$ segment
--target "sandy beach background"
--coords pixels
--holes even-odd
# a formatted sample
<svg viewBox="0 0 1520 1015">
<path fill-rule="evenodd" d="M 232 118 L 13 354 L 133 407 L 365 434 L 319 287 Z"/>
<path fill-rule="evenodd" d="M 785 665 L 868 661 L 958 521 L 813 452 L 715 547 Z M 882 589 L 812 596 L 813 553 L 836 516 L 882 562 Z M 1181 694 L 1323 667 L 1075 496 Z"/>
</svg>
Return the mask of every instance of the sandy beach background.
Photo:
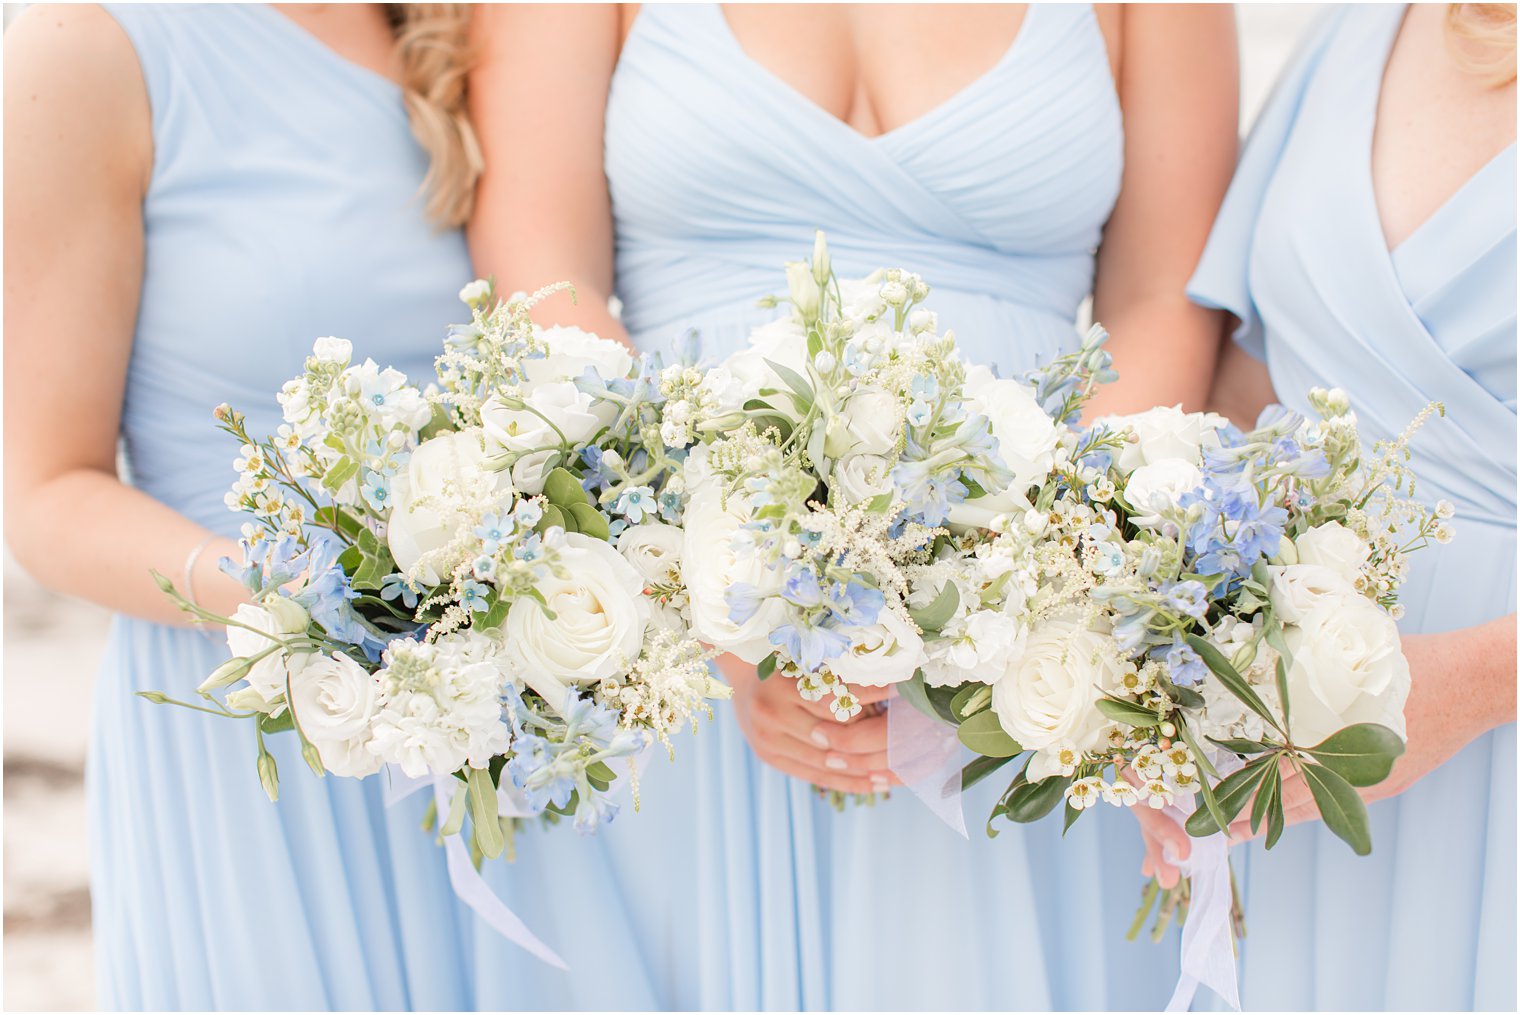
<svg viewBox="0 0 1520 1015">
<path fill-rule="evenodd" d="M 89 722 L 87 707 L 110 618 L 98 607 L 68 600 L 44 589 L 22 572 L 7 555 L 4 563 L 3 688 L 4 780 L 4 1005 L 7 1010 L 86 1010 L 95 1006 L 89 911 L 83 769 Z M 1243 46 L 1243 123 L 1250 122 L 1295 43 L 1316 14 L 1320 4 L 1240 4 L 1240 34 Z M 5 4 L 5 20 L 8 25 L 19 5 Z"/>
</svg>

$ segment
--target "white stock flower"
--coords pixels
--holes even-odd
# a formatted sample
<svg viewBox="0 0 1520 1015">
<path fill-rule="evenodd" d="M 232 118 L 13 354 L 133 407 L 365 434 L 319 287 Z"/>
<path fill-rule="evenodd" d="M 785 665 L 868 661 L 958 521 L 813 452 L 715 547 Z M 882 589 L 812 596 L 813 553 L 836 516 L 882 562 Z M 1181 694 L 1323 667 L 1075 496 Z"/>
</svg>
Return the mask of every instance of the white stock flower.
<svg viewBox="0 0 1520 1015">
<path fill-rule="evenodd" d="M 246 603 L 239 605 L 230 618 L 236 623 L 226 628 L 227 645 L 233 657 L 248 659 L 272 649 L 277 642 L 306 632 L 310 617 L 304 608 L 290 599 L 273 593 L 258 605 Z M 266 711 L 285 694 L 290 658 L 283 650 L 274 650 L 252 665 L 244 676 L 250 690 L 259 700 L 254 702 L 246 695 L 240 695 L 241 702 L 260 711 Z"/>
<path fill-rule="evenodd" d="M 1324 523 L 1297 536 L 1293 542 L 1300 564 L 1322 566 L 1336 573 L 1349 584 L 1354 583 L 1362 567 L 1368 560 L 1370 548 L 1364 540 L 1349 529 L 1337 522 L 1332 521 Z"/>
<path fill-rule="evenodd" d="M 860 686 L 885 686 L 910 679 L 924 660 L 924 644 L 916 628 L 895 610 L 883 606 L 876 624 L 852 630 L 852 646 L 841 655 L 829 661 L 828 667 L 848 684 Z"/>
<path fill-rule="evenodd" d="M 1005 730 L 1023 747 L 1035 750 L 1064 745 L 1083 751 L 1094 751 L 1104 746 L 1103 730 L 1110 724 L 1094 704 L 1104 691 L 1118 691 L 1123 674 L 1133 666 L 1120 658 L 1108 634 L 1083 625 L 1075 614 L 1048 619 L 1031 631 L 1019 660 L 993 685 L 993 706 Z"/>
<path fill-rule="evenodd" d="M 468 629 L 447 634 L 430 644 L 402 638 L 389 644 L 376 677 L 381 694 L 381 705 L 372 726 L 373 738 L 368 749 L 384 762 L 398 764 L 409 776 L 448 775 L 465 766 L 484 768 L 493 756 L 505 752 L 511 738 L 502 714 L 501 697 L 509 680 L 498 641 L 488 635 Z"/>
<path fill-rule="evenodd" d="M 378 683 L 373 675 L 347 655 L 335 652 L 330 655 L 308 654 L 291 661 L 291 706 L 305 738 L 317 749 L 324 767 L 334 775 L 361 778 L 378 770 L 382 762 L 368 747 L 372 738 L 371 725 L 379 707 Z"/>
<path fill-rule="evenodd" d="M 485 468 L 485 454 L 479 429 L 471 429 L 438 435 L 418 446 L 392 483 L 393 507 L 387 526 L 388 545 L 400 571 L 410 573 L 417 567 L 416 576 L 427 585 L 437 584 L 459 561 L 438 559 L 438 552 L 454 542 L 461 528 L 474 524 L 474 500 L 486 492 L 506 496 L 513 489 L 507 473 Z"/>
<path fill-rule="evenodd" d="M 754 585 L 763 594 L 778 592 L 781 584 L 780 572 L 767 566 L 758 553 L 735 547 L 735 537 L 752 518 L 747 498 L 737 491 L 723 501 L 721 480 L 711 479 L 695 486 L 684 515 L 684 536 L 682 552 L 682 577 L 689 596 L 693 631 L 699 639 L 724 652 L 731 652 L 754 664 L 774 650 L 768 635 L 783 622 L 784 604 L 775 599 L 767 599 L 750 619 L 740 625 L 732 621 L 725 592 L 739 582 Z"/>
<path fill-rule="evenodd" d="M 1405 736 L 1403 709 L 1410 687 L 1410 671 L 1402 653 L 1396 624 L 1386 612 L 1364 596 L 1353 592 L 1347 596 L 1325 597 L 1297 622 L 1284 628 L 1284 640 L 1294 660 L 1286 671 L 1292 736 L 1299 746 L 1314 746 L 1343 727 L 1358 723 L 1379 723 Z"/>
<path fill-rule="evenodd" d="M 1169 458 L 1141 465 L 1131 473 L 1126 483 L 1124 492 L 1125 498 L 1136 513 L 1131 520 L 1139 527 L 1153 529 L 1162 525 L 1161 512 L 1176 507 L 1182 495 L 1196 489 L 1203 481 L 1202 471 L 1194 462 L 1180 458 Z"/>
<path fill-rule="evenodd" d="M 1169 459 L 1182 459 L 1195 463 L 1201 462 L 1201 452 L 1205 444 L 1218 447 L 1217 431 L 1229 422 L 1215 413 L 1184 413 L 1179 406 L 1158 407 L 1136 414 L 1105 417 L 1097 421 L 1115 431 L 1129 429 L 1135 440 L 1124 445 L 1118 454 L 1117 463 L 1121 471 L 1129 472 L 1141 466 Z"/>
<path fill-rule="evenodd" d="M 346 365 L 350 362 L 352 353 L 352 343 L 345 339 L 329 336 L 316 339 L 313 348 L 313 356 L 321 362 L 335 364 Z"/>
<path fill-rule="evenodd" d="M 607 678 L 623 675 L 638 657 L 651 617 L 650 603 L 642 594 L 644 583 L 635 568 L 607 542 L 578 533 L 566 533 L 560 555 L 564 574 L 544 577 L 538 587 L 546 602 L 547 610 L 532 598 L 519 597 L 511 605 L 502 631 L 518 677 L 553 706 L 559 709 L 570 686 L 596 683 Z"/>
</svg>

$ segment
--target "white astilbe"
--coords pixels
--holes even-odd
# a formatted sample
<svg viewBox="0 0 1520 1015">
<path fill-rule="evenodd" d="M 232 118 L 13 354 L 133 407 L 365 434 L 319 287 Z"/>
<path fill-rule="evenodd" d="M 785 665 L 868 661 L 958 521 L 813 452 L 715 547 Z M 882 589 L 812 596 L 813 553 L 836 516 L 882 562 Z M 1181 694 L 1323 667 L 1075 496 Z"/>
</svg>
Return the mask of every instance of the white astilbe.
<svg viewBox="0 0 1520 1015">
<path fill-rule="evenodd" d="M 728 698 L 731 690 L 712 677 L 709 661 L 713 654 L 697 642 L 670 630 L 657 628 L 650 631 L 639 658 L 625 675 L 602 681 L 596 688 L 596 700 L 620 712 L 620 723 L 624 728 L 649 730 L 675 755 L 669 735 L 688 724 L 695 733 L 699 714 L 711 718 L 711 710 L 706 701 Z"/>
</svg>

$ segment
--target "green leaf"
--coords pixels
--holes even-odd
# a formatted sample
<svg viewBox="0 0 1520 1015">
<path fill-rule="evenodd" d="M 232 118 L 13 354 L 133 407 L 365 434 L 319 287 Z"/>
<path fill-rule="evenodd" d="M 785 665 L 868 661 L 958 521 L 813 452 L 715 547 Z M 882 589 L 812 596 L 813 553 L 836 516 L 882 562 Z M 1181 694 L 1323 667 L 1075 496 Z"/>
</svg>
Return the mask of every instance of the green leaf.
<svg viewBox="0 0 1520 1015">
<path fill-rule="evenodd" d="M 468 800 L 474 833 L 474 840 L 484 856 L 495 859 L 505 849 L 505 841 L 498 820 L 496 788 L 487 769 L 469 768 L 467 782 Z"/>
<path fill-rule="evenodd" d="M 566 510 L 576 504 L 585 504 L 589 506 L 589 499 L 579 480 L 568 470 L 562 467 L 555 467 L 546 477 L 542 493 L 550 503 Z"/>
<path fill-rule="evenodd" d="M 359 531 L 364 528 L 361 522 L 345 511 L 334 505 L 319 507 L 314 514 L 316 524 L 335 530 L 352 542 L 357 539 Z"/>
<path fill-rule="evenodd" d="M 802 399 L 804 404 L 811 404 L 814 398 L 814 393 L 813 389 L 806 379 L 790 368 L 771 360 L 763 360 L 791 390 L 795 395 Z"/>
<path fill-rule="evenodd" d="M 569 506 L 569 513 L 575 523 L 579 532 L 596 539 L 607 541 L 610 537 L 610 529 L 608 521 L 602 513 L 588 503 L 576 503 Z"/>
<path fill-rule="evenodd" d="M 271 734 L 289 731 L 294 729 L 293 718 L 288 707 L 277 716 L 263 715 L 258 721 L 259 729 L 266 734 Z"/>
<path fill-rule="evenodd" d="M 1280 838 L 1285 828 L 1285 821 L 1280 782 L 1278 789 L 1268 810 L 1267 817 L 1267 833 L 1264 845 L 1266 849 L 1270 850 Z"/>
<path fill-rule="evenodd" d="M 1237 755 L 1247 755 L 1260 753 L 1270 749 L 1266 746 L 1257 742 L 1241 739 L 1217 739 L 1209 737 L 1209 741 Z"/>
<path fill-rule="evenodd" d="M 999 757 L 984 757 L 975 758 L 963 768 L 961 785 L 963 793 L 988 776 L 1013 760 L 1013 756 Z"/>
<path fill-rule="evenodd" d="M 953 582 L 947 581 L 935 598 L 928 606 L 920 609 L 909 608 L 910 616 L 923 631 L 937 634 L 954 615 L 960 603 L 959 591 Z"/>
<path fill-rule="evenodd" d="M 1003 729 L 996 713 L 991 710 L 985 710 L 974 715 L 964 721 L 957 730 L 958 740 L 972 751 L 985 757 L 1004 758 L 1014 756 L 1023 752 L 1023 748 Z"/>
<path fill-rule="evenodd" d="M 1196 809 L 1186 822 L 1186 832 L 1195 837 L 1207 836 L 1228 827 L 1249 800 L 1256 789 L 1266 777 L 1266 769 L 1277 764 L 1275 755 L 1257 759 L 1219 782 L 1210 792 L 1217 807 Z M 1206 780 L 1200 780 L 1200 787 L 1207 786 Z"/>
<path fill-rule="evenodd" d="M 1356 854 L 1363 856 L 1370 854 L 1372 846 L 1369 820 L 1365 805 L 1352 785 L 1329 768 L 1306 763 L 1301 770 L 1327 827 L 1336 835 L 1348 843 Z"/>
<path fill-rule="evenodd" d="M 336 492 L 357 475 L 360 469 L 360 464 L 345 455 L 325 472 L 321 480 L 323 487 L 332 492 Z"/>
<path fill-rule="evenodd" d="M 1010 820 L 1020 823 L 1029 823 L 1043 818 L 1064 800 L 1065 789 L 1072 782 L 1072 777 L 1052 776 L 1035 783 L 1017 782 L 1005 798 L 1004 812 Z"/>
<path fill-rule="evenodd" d="M 1068 802 L 1065 807 L 1064 822 L 1062 832 L 1063 837 L 1081 815 L 1082 811 L 1074 807 Z"/>
<path fill-rule="evenodd" d="M 438 833 L 440 838 L 459 833 L 462 829 L 467 808 L 468 794 L 464 787 L 460 787 L 455 790 L 452 798 L 448 815 L 444 824 Z"/>
<path fill-rule="evenodd" d="M 1192 688 L 1175 684 L 1163 677 L 1161 683 L 1163 692 L 1174 702 L 1181 707 L 1193 709 L 1201 709 L 1205 707 L 1205 701 L 1202 694 Z"/>
<path fill-rule="evenodd" d="M 1276 717 L 1271 714 L 1254 690 L 1213 644 L 1196 634 L 1187 634 L 1186 641 L 1204 661 L 1227 689 L 1276 729 L 1282 731 Z"/>
<path fill-rule="evenodd" d="M 1393 730 L 1379 724 L 1361 723 L 1341 729 L 1314 747 L 1304 749 L 1307 753 L 1353 786 L 1360 787 L 1373 786 L 1387 778 L 1394 763 L 1405 751 L 1405 743 Z"/>
<path fill-rule="evenodd" d="M 588 766 L 586 770 L 588 777 L 609 785 L 616 779 L 616 772 L 603 762 L 597 761 Z"/>
<path fill-rule="evenodd" d="M 870 513 L 879 514 L 886 512 L 890 507 L 894 499 L 893 493 L 889 492 L 884 492 L 873 497 L 867 504 L 865 510 Z"/>
<path fill-rule="evenodd" d="M 1280 796 L 1281 784 L 1280 766 L 1275 765 L 1267 766 L 1267 773 L 1254 797 L 1250 816 L 1250 826 L 1253 833 L 1259 831 L 1262 822 L 1273 806 L 1275 800 Z"/>
<path fill-rule="evenodd" d="M 1155 712 L 1140 705 L 1114 698 L 1099 698 L 1096 703 L 1098 710 L 1110 720 L 1134 727 L 1154 727 L 1162 720 Z"/>
<path fill-rule="evenodd" d="M 566 530 L 566 523 L 565 516 L 558 507 L 552 504 L 544 504 L 542 509 L 543 514 L 535 528 L 537 532 L 542 533 L 554 527 Z"/>
<path fill-rule="evenodd" d="M 757 676 L 759 680 L 763 681 L 772 676 L 775 671 L 777 664 L 777 657 L 774 652 L 761 660 L 757 667 Z"/>
<path fill-rule="evenodd" d="M 430 420 L 419 432 L 419 442 L 424 442 L 439 434 L 454 429 L 448 412 L 440 405 L 434 404 L 433 409 L 433 414 Z"/>
<path fill-rule="evenodd" d="M 479 630 L 492 630 L 498 628 L 504 623 L 511 606 L 511 601 L 506 599 L 497 599 L 490 607 L 482 617 L 472 620 L 470 627 Z"/>
</svg>

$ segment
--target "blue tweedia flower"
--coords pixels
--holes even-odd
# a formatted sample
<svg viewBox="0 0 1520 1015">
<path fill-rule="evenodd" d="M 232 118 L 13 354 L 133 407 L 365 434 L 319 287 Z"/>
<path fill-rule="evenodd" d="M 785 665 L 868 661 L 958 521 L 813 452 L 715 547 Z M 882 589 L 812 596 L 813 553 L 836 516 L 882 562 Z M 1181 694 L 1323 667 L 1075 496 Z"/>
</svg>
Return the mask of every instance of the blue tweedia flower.
<svg viewBox="0 0 1520 1015">
<path fill-rule="evenodd" d="M 914 399 L 932 402 L 938 397 L 939 389 L 939 382 L 937 377 L 933 375 L 918 374 L 913 377 L 910 386 L 910 392 Z"/>
<path fill-rule="evenodd" d="M 799 622 L 783 625 L 774 630 L 769 637 L 770 643 L 784 649 L 792 660 L 805 671 L 815 672 L 829 659 L 837 657 L 850 648 L 851 639 L 832 627 L 812 624 L 804 617 Z"/>
<path fill-rule="evenodd" d="M 390 485 L 385 476 L 375 472 L 366 470 L 364 478 L 364 482 L 360 491 L 365 501 L 379 514 L 388 515 L 390 508 Z"/>
<path fill-rule="evenodd" d="M 1169 646 L 1159 647 L 1152 654 L 1160 656 L 1168 667 L 1172 681 L 1179 686 L 1192 686 L 1198 684 L 1208 676 L 1209 669 L 1198 654 L 1177 635 Z"/>
<path fill-rule="evenodd" d="M 460 603 L 468 612 L 487 612 L 490 608 L 490 591 L 489 587 L 475 580 L 467 580 L 463 583 Z"/>
<path fill-rule="evenodd" d="M 1208 607 L 1208 593 L 1206 587 L 1195 579 L 1176 583 L 1164 588 L 1168 603 L 1172 608 L 1185 615 L 1198 619 L 1202 618 Z"/>
<path fill-rule="evenodd" d="M 1150 623 L 1154 615 L 1154 610 L 1126 597 L 1115 597 L 1112 602 L 1119 617 L 1112 630 L 1111 634 L 1118 648 L 1129 656 L 1139 655 L 1151 639 Z"/>
<path fill-rule="evenodd" d="M 911 403 L 906 413 L 907 422 L 914 426 L 926 426 L 933 417 L 933 404 L 918 398 Z"/>
<path fill-rule="evenodd" d="M 472 563 L 472 574 L 483 583 L 493 581 L 496 576 L 498 567 L 496 559 L 487 553 L 476 558 Z"/>
<path fill-rule="evenodd" d="M 350 603 L 360 595 L 351 586 L 350 580 L 336 560 L 341 548 L 336 539 L 317 537 L 310 549 L 308 579 L 304 587 L 292 598 L 306 608 L 314 621 L 333 639 L 360 647 L 372 661 L 378 659 L 386 640 L 362 619 Z"/>
<path fill-rule="evenodd" d="M 681 499 L 679 494 L 666 492 L 662 492 L 659 497 L 659 512 L 661 519 L 672 524 L 679 524 L 681 520 Z"/>
<path fill-rule="evenodd" d="M 637 524 L 654 515 L 659 510 L 652 488 L 645 486 L 630 488 L 620 495 L 614 506 L 614 511 L 625 516 L 631 522 Z"/>
<path fill-rule="evenodd" d="M 535 532 L 526 537 L 514 548 L 513 553 L 515 558 L 531 564 L 543 559 L 543 551 L 541 537 Z"/>
<path fill-rule="evenodd" d="M 494 554 L 502 542 L 509 541 L 513 531 L 510 526 L 506 525 L 495 511 L 486 514 L 482 517 L 480 523 L 474 530 L 474 535 L 482 541 L 482 552 L 486 554 Z"/>
<path fill-rule="evenodd" d="M 414 611 L 419 600 L 417 592 L 403 575 L 396 573 L 386 575 L 383 579 L 380 591 L 381 598 L 386 601 L 393 601 L 399 597 L 407 609 Z"/>
<path fill-rule="evenodd" d="M 542 509 L 539 501 L 526 499 L 519 501 L 513 513 L 517 524 L 524 528 L 531 528 L 537 525 L 542 518 Z"/>
</svg>

